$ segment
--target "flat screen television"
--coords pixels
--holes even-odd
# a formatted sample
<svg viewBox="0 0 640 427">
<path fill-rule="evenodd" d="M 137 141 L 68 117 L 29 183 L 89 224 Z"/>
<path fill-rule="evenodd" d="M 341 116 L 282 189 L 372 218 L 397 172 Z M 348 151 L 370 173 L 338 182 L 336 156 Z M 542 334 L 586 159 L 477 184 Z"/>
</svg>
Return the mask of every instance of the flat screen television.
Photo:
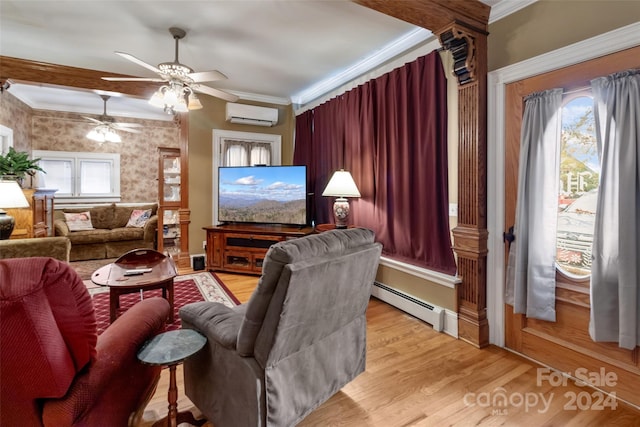
<svg viewBox="0 0 640 427">
<path fill-rule="evenodd" d="M 249 223 L 295 225 L 303 226 L 307 225 L 307 209 L 306 166 L 251 166 L 249 167 L 219 167 L 218 174 L 218 221 L 222 223 Z"/>
</svg>

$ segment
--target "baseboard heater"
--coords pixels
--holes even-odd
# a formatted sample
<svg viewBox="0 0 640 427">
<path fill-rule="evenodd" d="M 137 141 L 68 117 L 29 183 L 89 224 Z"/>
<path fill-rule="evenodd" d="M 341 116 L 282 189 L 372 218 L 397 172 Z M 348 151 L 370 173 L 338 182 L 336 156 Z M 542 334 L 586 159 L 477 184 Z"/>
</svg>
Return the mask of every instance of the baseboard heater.
<svg viewBox="0 0 640 427">
<path fill-rule="evenodd" d="M 415 317 L 416 317 L 432 325 L 434 330 L 442 333 L 444 326 L 444 322 L 445 310 L 442 308 L 410 296 L 404 293 L 376 281 L 375 280 L 372 289 L 372 295 Z"/>
</svg>

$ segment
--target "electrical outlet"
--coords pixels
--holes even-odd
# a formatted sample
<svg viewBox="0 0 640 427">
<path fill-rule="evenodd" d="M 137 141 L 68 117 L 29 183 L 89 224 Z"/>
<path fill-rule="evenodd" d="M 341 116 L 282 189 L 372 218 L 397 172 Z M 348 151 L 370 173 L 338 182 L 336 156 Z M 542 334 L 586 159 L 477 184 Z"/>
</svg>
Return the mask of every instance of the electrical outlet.
<svg viewBox="0 0 640 427">
<path fill-rule="evenodd" d="M 206 240 L 202 241 L 202 248 L 205 249 L 206 249 Z"/>
<path fill-rule="evenodd" d="M 458 204 L 456 203 L 450 203 L 449 206 L 449 216 L 453 217 L 457 217 L 458 215 Z"/>
</svg>

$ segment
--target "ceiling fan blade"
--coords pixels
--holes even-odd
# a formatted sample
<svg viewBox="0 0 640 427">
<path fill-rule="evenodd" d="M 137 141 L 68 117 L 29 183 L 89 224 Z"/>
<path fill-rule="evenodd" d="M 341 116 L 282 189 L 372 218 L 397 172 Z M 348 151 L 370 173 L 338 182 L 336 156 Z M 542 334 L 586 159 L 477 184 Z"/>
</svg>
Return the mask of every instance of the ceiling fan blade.
<svg viewBox="0 0 640 427">
<path fill-rule="evenodd" d="M 143 61 L 139 59 L 132 55 L 122 52 L 120 52 L 116 51 L 115 53 L 120 56 L 143 67 L 148 69 L 156 73 L 161 74 L 161 72 L 158 68 Z"/>
<path fill-rule="evenodd" d="M 226 100 L 230 102 L 236 102 L 239 98 L 238 96 L 229 93 L 218 89 L 213 88 L 204 85 L 200 85 L 192 88 L 197 92 L 203 93 L 212 96 L 220 98 Z"/>
<path fill-rule="evenodd" d="M 143 127 L 143 125 L 135 123 L 123 123 L 115 122 L 114 125 L 120 127 L 125 127 L 129 128 L 134 127 Z"/>
<path fill-rule="evenodd" d="M 165 80 L 161 78 L 144 78 L 122 77 L 102 77 L 103 80 L 110 81 L 138 81 L 159 82 L 164 82 Z"/>
<path fill-rule="evenodd" d="M 114 128 L 118 131 L 122 131 L 132 133 L 141 133 L 141 131 L 136 129 L 114 126 Z"/>
<path fill-rule="evenodd" d="M 81 116 L 84 118 L 88 120 L 97 124 L 103 124 L 103 122 L 99 120 L 89 117 L 85 116 Z"/>
<path fill-rule="evenodd" d="M 210 70 L 212 71 L 196 72 L 191 73 L 187 76 L 195 82 L 207 82 L 219 80 L 227 79 L 227 76 L 220 72 L 216 70 Z"/>
</svg>

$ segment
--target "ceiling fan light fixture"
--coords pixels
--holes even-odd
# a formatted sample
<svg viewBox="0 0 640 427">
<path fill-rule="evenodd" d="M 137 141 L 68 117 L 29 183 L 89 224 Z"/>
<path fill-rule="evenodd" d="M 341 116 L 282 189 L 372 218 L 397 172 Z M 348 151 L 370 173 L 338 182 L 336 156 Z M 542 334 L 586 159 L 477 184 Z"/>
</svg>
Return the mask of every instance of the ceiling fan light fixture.
<svg viewBox="0 0 640 427">
<path fill-rule="evenodd" d="M 182 113 L 191 110 L 204 108 L 195 93 L 189 85 L 177 80 L 171 80 L 168 84 L 160 87 L 152 96 L 149 100 L 149 104 L 162 109 L 169 114 Z"/>
<path fill-rule="evenodd" d="M 199 99 L 194 92 L 193 92 L 188 95 L 188 110 L 193 110 L 202 109 L 203 107 Z"/>
<path fill-rule="evenodd" d="M 112 129 L 108 129 L 106 133 L 105 134 L 105 140 L 108 142 L 119 143 L 122 141 L 120 136 Z"/>
<path fill-rule="evenodd" d="M 155 107 L 162 108 L 164 108 L 165 104 L 164 103 L 164 95 L 162 91 L 162 88 L 159 88 L 153 95 L 149 100 L 149 104 Z"/>
<path fill-rule="evenodd" d="M 105 140 L 104 135 L 98 131 L 96 127 L 89 132 L 87 133 L 86 137 L 91 140 L 98 142 L 104 142 Z"/>
<path fill-rule="evenodd" d="M 108 126 L 104 125 L 99 125 L 92 129 L 86 136 L 87 138 L 100 143 L 107 142 L 121 143 L 121 137 L 112 129 Z"/>
</svg>

